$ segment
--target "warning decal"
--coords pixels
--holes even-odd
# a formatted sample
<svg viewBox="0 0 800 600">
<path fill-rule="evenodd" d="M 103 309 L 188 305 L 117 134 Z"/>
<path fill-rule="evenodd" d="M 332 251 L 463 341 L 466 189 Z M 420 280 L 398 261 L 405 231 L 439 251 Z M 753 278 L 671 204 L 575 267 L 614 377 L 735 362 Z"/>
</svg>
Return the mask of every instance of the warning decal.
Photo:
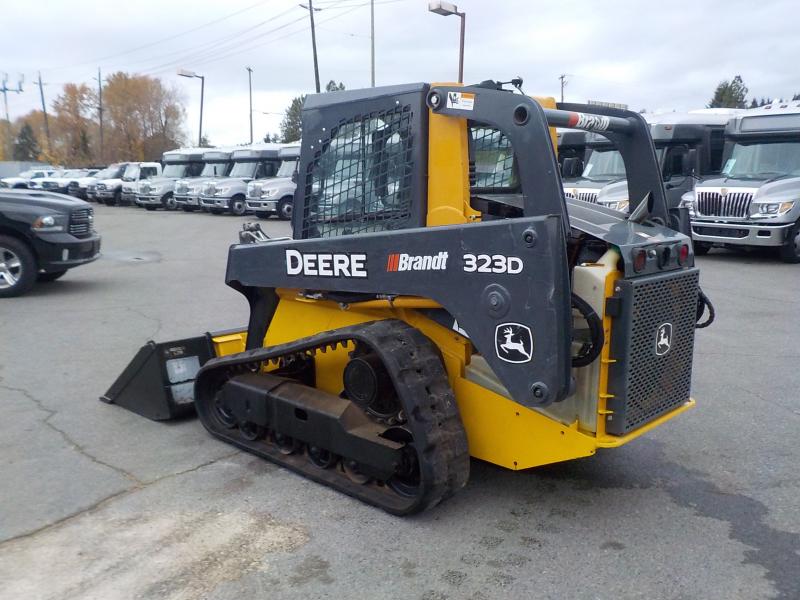
<svg viewBox="0 0 800 600">
<path fill-rule="evenodd" d="M 474 93 L 458 92 L 447 92 L 447 108 L 463 110 L 473 110 L 475 97 Z"/>
</svg>

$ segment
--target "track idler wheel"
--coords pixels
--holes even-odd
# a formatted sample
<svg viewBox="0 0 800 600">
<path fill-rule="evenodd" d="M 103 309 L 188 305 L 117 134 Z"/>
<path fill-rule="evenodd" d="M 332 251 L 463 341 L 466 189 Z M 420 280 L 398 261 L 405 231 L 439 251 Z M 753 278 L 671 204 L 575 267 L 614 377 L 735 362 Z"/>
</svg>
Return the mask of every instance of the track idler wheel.
<svg viewBox="0 0 800 600">
<path fill-rule="evenodd" d="M 401 407 L 392 381 L 380 357 L 372 352 L 354 357 L 347 363 L 343 375 L 343 383 L 346 396 L 368 414 L 381 419 L 389 419 L 396 416 L 399 412 Z"/>
</svg>

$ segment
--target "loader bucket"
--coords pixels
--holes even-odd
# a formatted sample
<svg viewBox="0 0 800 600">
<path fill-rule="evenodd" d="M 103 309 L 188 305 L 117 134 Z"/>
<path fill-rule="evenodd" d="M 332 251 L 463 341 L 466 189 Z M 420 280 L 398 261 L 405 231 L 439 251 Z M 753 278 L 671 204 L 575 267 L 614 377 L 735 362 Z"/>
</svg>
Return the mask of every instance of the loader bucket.
<svg viewBox="0 0 800 600">
<path fill-rule="evenodd" d="M 201 366 L 215 355 L 211 333 L 196 337 L 160 343 L 148 341 L 137 353 L 117 379 L 100 399 L 105 402 L 118 405 L 142 416 L 158 421 L 180 418 L 194 413 L 194 379 Z"/>
</svg>

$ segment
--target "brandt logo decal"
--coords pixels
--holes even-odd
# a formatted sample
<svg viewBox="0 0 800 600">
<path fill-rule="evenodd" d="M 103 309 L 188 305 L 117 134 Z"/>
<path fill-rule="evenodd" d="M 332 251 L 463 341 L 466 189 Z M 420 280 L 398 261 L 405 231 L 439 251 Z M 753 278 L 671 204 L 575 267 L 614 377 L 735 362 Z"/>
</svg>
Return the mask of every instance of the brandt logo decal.
<svg viewBox="0 0 800 600">
<path fill-rule="evenodd" d="M 656 335 L 656 340 L 655 351 L 657 355 L 661 356 L 666 354 L 670 349 L 672 344 L 673 328 L 672 323 L 664 323 L 657 328 Z"/>
<path fill-rule="evenodd" d="M 517 323 L 502 323 L 496 327 L 495 342 L 496 354 L 501 360 L 511 363 L 525 363 L 531 361 L 533 353 L 533 336 L 530 328 L 525 325 Z"/>
<path fill-rule="evenodd" d="M 389 254 L 386 268 L 387 272 L 418 271 L 445 270 L 447 265 L 448 252 L 440 252 L 435 255 L 411 255 L 403 253 L 397 253 Z"/>
</svg>

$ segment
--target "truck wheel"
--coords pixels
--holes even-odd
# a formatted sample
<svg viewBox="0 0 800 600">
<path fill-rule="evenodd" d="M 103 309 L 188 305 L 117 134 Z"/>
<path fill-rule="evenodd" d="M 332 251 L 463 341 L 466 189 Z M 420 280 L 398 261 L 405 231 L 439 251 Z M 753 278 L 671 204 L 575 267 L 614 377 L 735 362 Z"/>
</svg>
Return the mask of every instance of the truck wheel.
<svg viewBox="0 0 800 600">
<path fill-rule="evenodd" d="M 169 192 L 162 197 L 161 202 L 162 205 L 165 210 L 173 211 L 177 209 L 177 204 L 173 196 L 173 192 Z"/>
<path fill-rule="evenodd" d="M 707 254 L 712 247 L 712 244 L 707 242 L 693 242 L 694 255 L 699 256 L 703 256 Z"/>
<path fill-rule="evenodd" d="M 116 190 L 114 193 L 112 198 L 106 199 L 105 202 L 107 206 L 113 206 L 121 204 L 121 190 Z"/>
<path fill-rule="evenodd" d="M 247 208 L 245 198 L 240 195 L 232 197 L 229 203 L 229 209 L 232 214 L 238 216 L 242 216 L 246 214 Z"/>
<path fill-rule="evenodd" d="M 24 242 L 9 236 L 0 236 L 0 297 L 12 297 L 21 295 L 29 291 L 36 281 L 37 271 L 36 260 L 30 248 Z"/>
<path fill-rule="evenodd" d="M 41 282 L 51 282 L 56 280 L 63 276 L 68 270 L 64 270 L 60 271 L 51 272 L 43 273 L 38 273 L 37 280 Z"/>
<path fill-rule="evenodd" d="M 780 249 L 780 257 L 784 262 L 796 264 L 800 262 L 800 220 L 789 230 L 785 244 Z"/>
<path fill-rule="evenodd" d="M 268 219 L 272 213 L 269 211 L 254 211 L 254 214 L 260 219 Z"/>
<path fill-rule="evenodd" d="M 291 220 L 292 216 L 293 208 L 293 197 L 288 196 L 281 199 L 278 205 L 277 213 L 279 218 L 282 220 Z"/>
</svg>

